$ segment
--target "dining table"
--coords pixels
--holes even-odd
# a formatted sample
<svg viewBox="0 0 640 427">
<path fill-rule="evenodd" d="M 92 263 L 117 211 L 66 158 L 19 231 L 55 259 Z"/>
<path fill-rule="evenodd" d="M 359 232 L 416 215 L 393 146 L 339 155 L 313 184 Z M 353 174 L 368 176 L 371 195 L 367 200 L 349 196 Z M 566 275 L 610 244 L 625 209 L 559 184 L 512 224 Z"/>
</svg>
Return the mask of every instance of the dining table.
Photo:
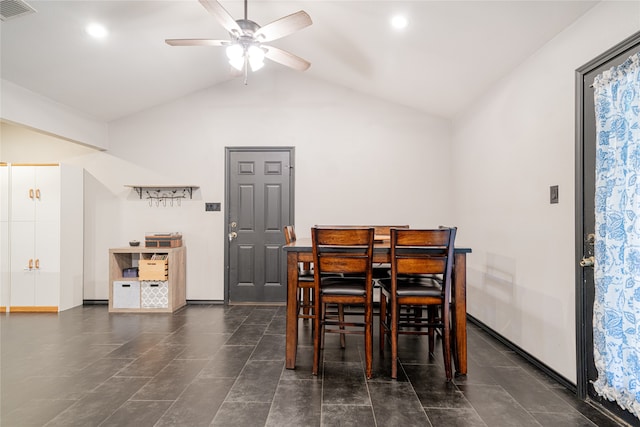
<svg viewBox="0 0 640 427">
<path fill-rule="evenodd" d="M 312 247 L 312 239 L 308 238 L 300 238 L 283 246 L 287 259 L 286 349 L 285 364 L 286 369 L 295 369 L 298 337 L 298 311 L 297 302 L 298 266 L 300 262 L 313 262 Z M 472 252 L 470 248 L 462 247 L 455 247 L 451 297 L 454 312 L 455 346 L 456 353 L 454 358 L 456 375 L 467 375 L 467 342 L 466 319 L 466 255 Z M 388 239 L 376 239 L 374 244 L 373 263 L 390 263 L 390 243 Z"/>
</svg>

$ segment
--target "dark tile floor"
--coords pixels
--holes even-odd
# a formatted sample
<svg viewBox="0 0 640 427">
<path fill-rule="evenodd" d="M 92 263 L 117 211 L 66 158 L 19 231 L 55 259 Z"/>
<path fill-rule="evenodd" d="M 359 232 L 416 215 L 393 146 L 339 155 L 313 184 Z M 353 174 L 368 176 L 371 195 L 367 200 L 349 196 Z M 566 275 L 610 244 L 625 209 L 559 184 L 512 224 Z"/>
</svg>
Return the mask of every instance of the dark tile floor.
<svg viewBox="0 0 640 427">
<path fill-rule="evenodd" d="M 336 335 L 329 335 L 325 346 L 323 372 L 318 378 L 311 375 L 312 350 L 309 324 L 301 325 L 297 370 L 284 370 L 285 307 L 192 305 L 174 314 L 109 314 L 106 306 L 83 306 L 57 314 L 13 314 L 1 316 L 1 426 L 55 426 L 295 426 L 612 426 L 616 424 L 557 384 L 475 326 L 469 325 L 469 375 L 446 384 L 440 353 L 431 361 L 425 354 L 426 344 L 422 337 L 401 336 L 402 363 L 398 381 L 390 380 L 388 360 L 374 351 L 375 374 L 373 380 L 364 380 L 362 336 L 347 336 L 347 349 L 340 350 Z"/>
</svg>

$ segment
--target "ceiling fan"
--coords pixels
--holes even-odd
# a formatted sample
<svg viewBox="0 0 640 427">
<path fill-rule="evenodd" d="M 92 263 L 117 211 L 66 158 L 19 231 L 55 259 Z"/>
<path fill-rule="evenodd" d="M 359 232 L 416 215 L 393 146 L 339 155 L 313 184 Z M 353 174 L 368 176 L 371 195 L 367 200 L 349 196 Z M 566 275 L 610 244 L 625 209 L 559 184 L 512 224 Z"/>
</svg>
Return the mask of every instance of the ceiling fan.
<svg viewBox="0 0 640 427">
<path fill-rule="evenodd" d="M 310 67 L 310 63 L 302 58 L 278 48 L 263 43 L 279 39 L 302 29 L 312 24 L 310 16 L 302 10 L 276 20 L 262 27 L 247 18 L 247 0 L 244 0 L 244 18 L 235 20 L 217 0 L 198 0 L 209 11 L 230 34 L 231 40 L 191 39 L 165 39 L 166 43 L 172 46 L 219 46 L 226 47 L 226 52 L 229 62 L 234 69 L 240 72 L 244 71 L 245 85 L 248 65 L 254 72 L 263 67 L 264 57 L 298 71 L 305 71 Z"/>
</svg>

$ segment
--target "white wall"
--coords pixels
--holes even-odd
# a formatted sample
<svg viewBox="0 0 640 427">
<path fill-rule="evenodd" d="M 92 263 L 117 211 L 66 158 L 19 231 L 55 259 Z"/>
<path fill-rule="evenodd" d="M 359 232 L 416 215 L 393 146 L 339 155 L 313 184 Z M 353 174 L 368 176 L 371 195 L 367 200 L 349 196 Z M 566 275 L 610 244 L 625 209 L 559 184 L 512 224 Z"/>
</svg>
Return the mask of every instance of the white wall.
<svg viewBox="0 0 640 427">
<path fill-rule="evenodd" d="M 115 122 L 110 124 L 110 159 L 103 164 L 93 164 L 89 170 L 95 178 L 96 190 L 86 196 L 95 198 L 93 206 L 105 206 L 108 213 L 94 211 L 96 218 L 87 218 L 87 225 L 91 230 L 96 259 L 111 246 L 125 244 L 131 238 L 142 239 L 147 231 L 180 231 L 187 247 L 187 299 L 223 300 L 224 294 L 224 267 L 225 221 L 224 212 L 204 212 L 204 202 L 224 202 L 225 164 L 225 146 L 295 146 L 296 229 L 299 236 L 309 235 L 309 226 L 318 223 L 404 223 L 426 226 L 448 222 L 452 215 L 445 181 L 450 175 L 450 132 L 448 122 L 311 79 L 300 73 L 270 71 L 251 75 L 247 87 L 238 79 Z M 181 207 L 151 208 L 124 184 L 191 184 L 200 186 L 193 199 L 183 202 Z M 85 289 L 94 298 L 106 298 L 106 268 L 96 263 L 85 270 L 86 279 L 96 284 Z"/>
<path fill-rule="evenodd" d="M 78 142 L 95 148 L 104 149 L 108 148 L 108 139 L 107 124 L 97 120 L 81 112 L 60 104 L 40 95 L 5 80 L 0 79 L 0 88 L 2 95 L 0 99 L 0 118 L 5 121 L 11 122 L 71 141 Z"/>
<path fill-rule="evenodd" d="M 454 209 L 457 224 L 464 232 L 464 243 L 474 248 L 468 263 L 468 312 L 535 356 L 571 381 L 576 382 L 575 335 L 575 232 L 574 191 L 575 167 L 575 70 L 640 29 L 640 2 L 603 2 L 549 43 L 493 88 L 468 111 L 454 121 L 453 140 L 453 156 L 455 163 Z M 550 185 L 559 185 L 560 204 L 549 204 Z"/>
<path fill-rule="evenodd" d="M 11 163 L 82 163 L 81 159 L 99 152 L 97 149 L 64 140 L 54 136 L 43 134 L 15 124 L 0 122 L 0 162 Z"/>
</svg>

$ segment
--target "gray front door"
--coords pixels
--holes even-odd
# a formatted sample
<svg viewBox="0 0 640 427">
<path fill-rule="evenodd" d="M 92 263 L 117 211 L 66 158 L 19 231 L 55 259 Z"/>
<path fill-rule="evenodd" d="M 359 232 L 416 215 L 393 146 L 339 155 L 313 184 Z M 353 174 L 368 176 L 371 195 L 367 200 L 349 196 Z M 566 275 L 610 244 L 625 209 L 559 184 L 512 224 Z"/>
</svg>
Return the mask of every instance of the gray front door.
<svg viewBox="0 0 640 427">
<path fill-rule="evenodd" d="M 286 272 L 282 246 L 284 242 L 283 227 L 291 222 L 292 214 L 292 194 L 293 148 L 255 148 L 227 148 L 227 187 L 226 191 L 227 245 L 227 291 L 226 298 L 229 303 L 249 302 L 256 303 L 286 302 Z"/>
<path fill-rule="evenodd" d="M 594 91 L 591 86 L 596 76 L 613 66 L 619 65 L 634 53 L 640 51 L 640 32 L 634 36 L 577 70 L 579 79 L 577 88 L 579 95 L 577 124 L 578 142 L 578 160 L 576 189 L 577 193 L 577 237 L 576 252 L 579 258 L 587 258 L 593 255 L 593 240 L 589 235 L 595 232 L 595 179 L 596 135 Z M 578 365 L 577 378 L 578 397 L 588 398 L 597 403 L 604 409 L 629 422 L 637 422 L 636 418 L 628 412 L 622 409 L 618 405 L 603 398 L 596 393 L 591 383 L 598 378 L 594 360 L 593 339 L 593 326 L 592 321 L 595 292 L 593 268 L 588 263 L 586 267 L 578 267 L 576 292 L 577 300 L 576 314 L 578 347 L 577 356 Z"/>
</svg>

